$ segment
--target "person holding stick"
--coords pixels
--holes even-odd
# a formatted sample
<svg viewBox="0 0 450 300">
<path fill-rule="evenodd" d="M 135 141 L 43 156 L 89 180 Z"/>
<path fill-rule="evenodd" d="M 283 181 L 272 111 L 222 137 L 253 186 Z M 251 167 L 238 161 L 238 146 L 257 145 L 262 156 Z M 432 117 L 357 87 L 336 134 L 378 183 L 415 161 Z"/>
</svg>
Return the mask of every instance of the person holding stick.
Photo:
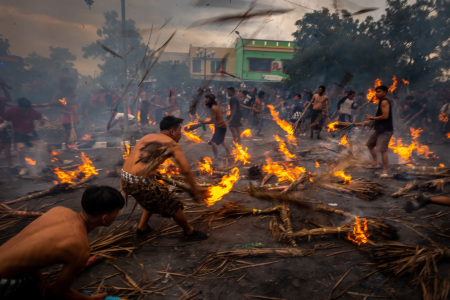
<svg viewBox="0 0 450 300">
<path fill-rule="evenodd" d="M 121 175 L 121 186 L 123 192 L 134 197 L 137 202 L 144 208 L 136 233 L 139 235 L 145 235 L 151 232 L 148 222 L 152 214 L 155 213 L 167 218 L 172 218 L 184 230 L 184 240 L 189 241 L 203 240 L 207 239 L 207 235 L 194 229 L 187 219 L 183 209 L 184 205 L 179 199 L 177 195 L 166 186 L 158 181 L 158 177 L 156 173 L 159 166 L 169 157 L 173 157 L 179 166 L 181 172 L 185 177 L 190 187 L 188 191 L 197 203 L 203 203 L 205 194 L 205 190 L 200 188 L 196 182 L 194 176 L 186 159 L 178 143 L 182 135 L 181 128 L 182 119 L 172 116 L 166 116 L 161 120 L 160 127 L 160 133 L 154 134 L 149 134 L 140 139 L 133 149 L 123 165 Z"/>
<path fill-rule="evenodd" d="M 0 299 L 6 300 L 29 299 L 39 299 L 43 298 L 58 299 L 103 299 L 108 295 L 105 293 L 92 296 L 88 296 L 71 289 L 72 284 L 77 276 L 85 267 L 90 255 L 90 246 L 87 233 L 100 226 L 110 226 L 116 218 L 120 210 L 125 204 L 124 198 L 118 190 L 107 186 L 90 186 L 84 191 L 81 202 L 83 210 L 79 213 L 64 207 L 55 207 L 45 213 L 0 247 Z M 39 269 L 58 264 L 63 264 L 62 270 L 55 282 L 48 286 Z"/>
<path fill-rule="evenodd" d="M 328 96 L 324 94 L 326 87 L 324 86 L 320 86 L 317 94 L 315 94 L 306 108 L 306 111 L 312 104 L 311 121 L 311 130 L 310 139 L 314 139 L 313 138 L 314 129 L 317 129 L 318 133 L 317 134 L 317 139 L 321 139 L 320 134 L 323 126 L 325 114 L 329 119 L 329 113 Z"/>
<path fill-rule="evenodd" d="M 381 85 L 376 88 L 376 98 L 379 99 L 378 108 L 374 117 L 366 114 L 366 119 L 375 121 L 374 126 L 375 132 L 370 137 L 366 144 L 370 151 L 373 161 L 370 167 L 375 168 L 379 167 L 376 150 L 381 151 L 383 173 L 379 176 L 382 178 L 388 177 L 387 171 L 388 167 L 388 156 L 387 151 L 390 140 L 393 134 L 393 129 L 392 106 L 390 101 L 385 97 L 388 91 L 388 87 Z"/>
<path fill-rule="evenodd" d="M 212 139 L 208 142 L 212 147 L 215 161 L 218 161 L 218 153 L 217 146 L 222 144 L 224 147 L 228 155 L 231 155 L 231 151 L 224 141 L 226 133 L 227 126 L 224 120 L 222 113 L 215 100 L 215 96 L 212 94 L 207 94 L 205 97 L 205 105 L 210 108 L 211 112 L 211 118 L 209 119 L 198 121 L 202 124 L 214 124 L 214 133 Z"/>
</svg>

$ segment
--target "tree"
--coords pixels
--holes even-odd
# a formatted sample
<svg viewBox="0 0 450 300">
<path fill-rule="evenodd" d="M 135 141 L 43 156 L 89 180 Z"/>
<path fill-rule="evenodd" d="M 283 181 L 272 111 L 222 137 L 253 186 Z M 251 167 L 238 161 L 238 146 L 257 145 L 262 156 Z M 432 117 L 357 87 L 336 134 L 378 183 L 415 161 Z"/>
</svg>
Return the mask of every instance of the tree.
<svg viewBox="0 0 450 300">
<path fill-rule="evenodd" d="M 122 24 L 118 17 L 118 13 L 114 11 L 104 13 L 105 20 L 105 24 L 96 31 L 99 39 L 95 42 L 83 47 L 84 54 L 83 57 L 87 58 L 89 57 L 102 59 L 102 64 L 97 65 L 102 72 L 97 79 L 100 84 L 105 87 L 116 86 L 122 86 L 123 63 L 122 59 L 126 59 L 127 67 L 127 74 L 135 74 L 137 69 L 141 75 L 148 63 L 147 59 L 149 51 L 146 52 L 146 47 L 142 42 L 142 37 L 140 36 L 133 20 L 126 20 L 125 25 L 125 30 L 122 29 Z M 124 51 L 123 40 L 125 36 L 126 48 Z"/>
</svg>

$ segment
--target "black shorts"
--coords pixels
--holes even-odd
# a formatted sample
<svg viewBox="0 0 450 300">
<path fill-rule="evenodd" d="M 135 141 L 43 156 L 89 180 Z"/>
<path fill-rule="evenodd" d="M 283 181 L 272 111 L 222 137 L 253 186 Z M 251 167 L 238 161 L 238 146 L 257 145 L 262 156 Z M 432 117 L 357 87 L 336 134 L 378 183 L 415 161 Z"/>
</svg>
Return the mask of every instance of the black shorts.
<svg viewBox="0 0 450 300">
<path fill-rule="evenodd" d="M 320 129 L 323 127 L 324 119 L 324 115 L 322 112 L 322 110 L 312 110 L 311 115 L 311 124 L 318 121 L 318 125 L 317 123 L 315 126 L 316 129 Z M 317 118 L 320 118 L 320 120 L 317 120 Z"/>
<path fill-rule="evenodd" d="M 209 144 L 214 143 L 217 145 L 219 145 L 223 143 L 224 141 L 227 129 L 225 126 L 225 128 L 215 127 L 215 131 L 213 136 Z"/>
<path fill-rule="evenodd" d="M 28 133 L 22 133 L 14 132 L 14 139 L 15 143 L 23 143 L 30 147 L 32 147 L 32 146 L 31 142 L 34 141 L 40 140 L 40 138 L 34 130 L 32 132 Z"/>
<path fill-rule="evenodd" d="M 39 279 L 33 275 L 29 274 L 24 274 L 14 279 L 2 279 L 0 276 L 0 299 L 5 300 L 30 299 L 41 299 L 41 290 L 39 284 Z"/>
<path fill-rule="evenodd" d="M 237 128 L 242 126 L 241 122 L 240 121 L 241 117 L 240 115 L 238 116 L 234 116 L 232 120 L 230 120 L 229 127 Z"/>
<path fill-rule="evenodd" d="M 341 122 L 346 122 L 347 119 L 348 121 L 349 122 L 353 122 L 353 118 L 352 115 L 343 113 L 342 112 L 339 116 L 338 121 Z"/>
</svg>

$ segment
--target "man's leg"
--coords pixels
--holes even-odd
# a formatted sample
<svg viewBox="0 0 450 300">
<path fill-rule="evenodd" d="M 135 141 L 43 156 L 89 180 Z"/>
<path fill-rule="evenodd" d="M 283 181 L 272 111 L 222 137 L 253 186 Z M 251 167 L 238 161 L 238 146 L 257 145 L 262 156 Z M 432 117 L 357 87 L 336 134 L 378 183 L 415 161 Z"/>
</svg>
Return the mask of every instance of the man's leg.
<svg viewBox="0 0 450 300">
<path fill-rule="evenodd" d="M 147 230 L 149 226 L 148 223 L 150 218 L 152 214 L 152 213 L 147 210 L 144 209 L 139 223 L 138 228 L 141 231 L 145 231 Z"/>
<path fill-rule="evenodd" d="M 218 156 L 218 151 L 216 143 L 212 142 L 211 143 L 211 144 L 214 156 L 216 159 Z"/>
<path fill-rule="evenodd" d="M 381 152 L 382 161 L 383 173 L 383 174 L 387 174 L 388 166 L 388 156 L 387 151 L 385 151 Z M 375 154 L 376 156 L 376 153 Z"/>
<path fill-rule="evenodd" d="M 450 206 L 450 197 L 444 196 L 438 196 L 434 197 L 430 197 L 430 202 L 436 204 L 446 206 Z"/>
<path fill-rule="evenodd" d="M 372 162 L 373 160 L 372 165 L 374 166 L 378 166 L 377 154 L 375 148 L 376 147 L 372 147 L 368 145 L 367 145 L 369 150 L 372 157 Z"/>
<path fill-rule="evenodd" d="M 194 229 L 189 223 L 183 210 L 181 208 L 177 210 L 173 216 L 174 221 L 182 228 L 185 234 L 192 234 L 194 230 Z"/>
<path fill-rule="evenodd" d="M 372 163 L 371 165 L 376 167 L 377 166 L 378 166 L 377 154 L 375 150 L 375 148 L 377 144 L 378 135 L 375 131 L 369 138 L 367 142 L 366 141 L 366 145 L 368 148 L 372 157 Z"/>
<path fill-rule="evenodd" d="M 227 155 L 231 155 L 231 151 L 227 144 L 224 142 L 222 142 L 222 144 L 224 147 L 227 153 Z"/>
</svg>

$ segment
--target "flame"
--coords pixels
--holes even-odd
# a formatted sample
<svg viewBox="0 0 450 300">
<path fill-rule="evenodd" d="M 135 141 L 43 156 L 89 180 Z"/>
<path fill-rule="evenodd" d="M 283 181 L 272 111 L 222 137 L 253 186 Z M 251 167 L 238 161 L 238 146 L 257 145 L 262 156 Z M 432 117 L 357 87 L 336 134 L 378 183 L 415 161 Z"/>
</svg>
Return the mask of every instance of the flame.
<svg viewBox="0 0 450 300">
<path fill-rule="evenodd" d="M 67 145 L 67 147 L 71 150 L 78 150 L 78 147 L 75 145 Z"/>
<path fill-rule="evenodd" d="M 344 184 L 348 185 L 351 184 L 351 177 L 352 179 L 351 175 L 346 175 L 343 170 L 339 170 L 341 171 L 336 171 L 332 174 L 337 177 L 342 177 L 340 178 L 344 179 Z"/>
<path fill-rule="evenodd" d="M 285 131 L 290 135 L 292 135 L 294 134 L 294 130 L 292 126 L 287 122 L 283 120 L 282 120 L 278 117 L 279 113 L 279 112 L 276 111 L 273 105 L 269 105 L 267 106 L 270 110 L 270 114 L 271 114 L 274 121 Z"/>
<path fill-rule="evenodd" d="M 240 161 L 245 165 L 251 163 L 247 160 L 252 157 L 247 153 L 248 148 L 245 148 L 244 150 L 243 146 L 242 146 L 235 142 L 232 143 L 236 146 L 235 147 L 232 152 L 232 156 L 233 154 L 235 157 L 235 162 Z"/>
<path fill-rule="evenodd" d="M 213 124 L 209 124 L 209 127 L 213 134 L 215 133 L 215 126 Z"/>
<path fill-rule="evenodd" d="M 194 134 L 196 134 L 196 130 L 195 130 L 191 132 L 183 132 L 184 136 L 190 140 L 195 142 L 197 143 L 201 143 L 202 141 L 203 140 L 199 137 Z"/>
<path fill-rule="evenodd" d="M 277 163 L 272 162 L 271 158 L 267 158 L 266 161 L 267 165 L 263 165 L 263 171 L 269 174 L 272 174 L 278 177 L 278 181 L 280 182 L 286 180 L 293 181 L 298 178 L 301 174 L 306 172 L 305 168 L 301 167 L 291 167 L 294 165 L 291 163 L 286 163 L 282 165 Z"/>
<path fill-rule="evenodd" d="M 84 139 L 91 139 L 92 138 L 92 134 L 86 134 L 81 138 Z"/>
<path fill-rule="evenodd" d="M 140 122 L 141 120 L 141 113 L 139 110 L 137 116 L 137 121 Z"/>
<path fill-rule="evenodd" d="M 353 227 L 352 232 L 348 232 L 348 239 L 359 245 L 364 244 L 368 242 L 368 237 L 366 234 L 368 230 L 367 223 L 367 219 L 363 218 L 361 223 L 361 219 L 357 217 L 355 217 L 355 222 L 352 227 Z"/>
<path fill-rule="evenodd" d="M 340 139 L 339 145 L 344 145 L 344 146 L 346 145 L 348 141 L 346 135 L 344 135 L 343 137 L 342 135 L 341 141 Z"/>
<path fill-rule="evenodd" d="M 27 164 L 32 165 L 36 165 L 36 161 L 29 158 L 25 158 L 25 162 L 26 160 Z"/>
<path fill-rule="evenodd" d="M 168 158 L 159 166 L 158 170 L 161 175 L 164 175 L 170 178 L 172 175 L 176 174 L 180 174 L 180 171 L 173 161 L 169 158 Z"/>
<path fill-rule="evenodd" d="M 388 147 L 400 156 L 405 162 L 409 160 L 414 150 L 416 150 L 418 154 L 427 157 L 434 152 L 429 151 L 429 147 L 425 145 L 421 145 L 417 140 L 420 135 L 420 132 L 424 131 L 420 128 L 418 129 L 410 128 L 412 140 L 410 145 L 403 144 L 401 139 L 397 139 L 393 136 L 391 140 Z"/>
<path fill-rule="evenodd" d="M 441 163 L 438 165 L 441 167 L 445 167 L 445 165 Z"/>
<path fill-rule="evenodd" d="M 84 164 L 80 166 L 74 171 L 63 171 L 58 168 L 55 168 L 54 173 L 58 176 L 60 184 L 61 183 L 70 183 L 70 184 L 74 183 L 74 180 L 78 180 L 82 179 L 87 178 L 93 175 L 97 175 L 98 173 L 93 165 L 91 160 L 87 157 L 86 157 L 84 152 L 81 152 L 81 156 L 83 163 Z M 59 182 L 54 181 L 55 185 Z"/>
<path fill-rule="evenodd" d="M 402 79 L 402 81 L 405 85 L 409 85 L 409 81 L 408 81 L 404 79 Z"/>
<path fill-rule="evenodd" d="M 447 134 L 446 132 L 446 136 L 449 140 L 450 138 L 450 132 L 448 132 Z"/>
<path fill-rule="evenodd" d="M 247 129 L 243 131 L 240 136 L 242 138 L 246 137 L 248 138 L 252 137 L 251 130 L 252 129 Z"/>
<path fill-rule="evenodd" d="M 235 182 L 238 180 L 239 176 L 239 170 L 237 167 L 233 168 L 230 175 L 227 175 L 223 176 L 218 186 L 213 186 L 208 188 L 208 192 L 210 196 L 206 199 L 207 206 L 209 206 L 214 205 L 217 201 L 221 200 L 224 196 L 230 192 Z"/>
<path fill-rule="evenodd" d="M 374 87 L 373 90 L 369 88 L 368 91 L 368 93 L 366 97 L 369 101 L 370 102 L 376 102 L 380 101 L 376 98 L 376 93 L 375 89 L 382 84 L 382 82 L 381 80 L 377 78 L 374 83 Z"/>
<path fill-rule="evenodd" d="M 389 87 L 388 92 L 392 92 L 395 91 L 397 83 L 398 82 L 396 76 L 393 76 L 392 81 L 393 79 L 393 82 L 391 86 Z"/>
<path fill-rule="evenodd" d="M 320 167 L 320 165 L 318 161 L 316 159 L 315 163 L 315 167 L 318 168 Z"/>
<path fill-rule="evenodd" d="M 205 157 L 204 159 L 205 163 L 200 162 L 200 161 L 198 162 L 199 166 L 199 170 L 204 173 L 208 174 L 213 175 L 212 162 L 211 158 L 209 157 Z"/>
<path fill-rule="evenodd" d="M 123 152 L 123 155 L 122 155 L 125 160 L 129 157 L 130 153 L 131 146 L 128 144 L 124 143 L 124 146 L 126 147 L 122 148 Z"/>
<path fill-rule="evenodd" d="M 328 129 L 328 132 L 338 130 L 334 127 L 340 122 L 336 121 L 327 125 Z"/>
<path fill-rule="evenodd" d="M 62 105 L 66 106 L 67 104 L 66 100 L 67 99 L 63 98 L 58 100 Z"/>
<path fill-rule="evenodd" d="M 295 158 L 295 155 L 289 152 L 283 139 L 282 141 L 278 135 L 273 136 L 275 137 L 276 141 L 280 142 L 279 143 L 279 151 L 283 153 L 289 158 Z"/>
<path fill-rule="evenodd" d="M 447 115 L 442 111 L 441 111 L 439 115 L 439 121 L 444 122 L 448 122 L 449 119 Z"/>
</svg>

